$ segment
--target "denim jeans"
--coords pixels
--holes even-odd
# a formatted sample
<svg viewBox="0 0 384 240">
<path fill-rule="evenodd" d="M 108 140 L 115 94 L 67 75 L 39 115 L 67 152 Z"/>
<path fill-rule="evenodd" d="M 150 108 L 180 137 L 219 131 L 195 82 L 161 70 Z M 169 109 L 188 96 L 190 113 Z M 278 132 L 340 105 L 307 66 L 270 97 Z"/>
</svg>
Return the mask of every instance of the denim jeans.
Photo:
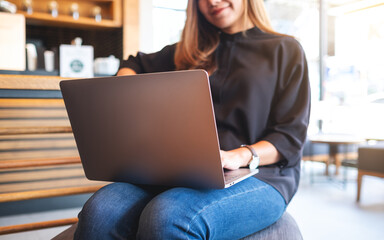
<svg viewBox="0 0 384 240">
<path fill-rule="evenodd" d="M 272 224 L 279 219 L 285 210 L 286 204 L 279 192 L 271 186 L 255 178 L 251 177 L 227 189 L 203 190 L 187 188 L 170 188 L 136 185 L 125 183 L 115 183 L 105 186 L 93 195 L 84 206 L 79 216 L 78 228 L 75 233 L 75 239 L 104 239 L 149 239 L 153 240 L 162 239 L 168 240 L 179 239 L 238 239 L 263 229 Z"/>
</svg>

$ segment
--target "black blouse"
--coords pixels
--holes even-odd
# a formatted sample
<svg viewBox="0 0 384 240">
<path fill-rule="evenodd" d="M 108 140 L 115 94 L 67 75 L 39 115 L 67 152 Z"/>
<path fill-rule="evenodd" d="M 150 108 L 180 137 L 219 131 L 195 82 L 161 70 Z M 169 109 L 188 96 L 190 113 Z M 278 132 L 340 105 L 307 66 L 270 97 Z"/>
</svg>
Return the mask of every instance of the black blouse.
<svg viewBox="0 0 384 240">
<path fill-rule="evenodd" d="M 267 34 L 256 28 L 252 28 L 244 33 L 237 33 L 232 35 L 220 33 L 220 43 L 216 51 L 217 63 L 217 69 L 210 77 L 210 81 L 220 145 L 223 150 L 229 150 L 237 148 L 242 144 L 253 144 L 261 140 L 265 140 L 273 144 L 284 158 L 276 164 L 259 167 L 260 171 L 256 177 L 270 184 L 278 190 L 288 203 L 297 190 L 300 174 L 300 163 L 303 145 L 306 138 L 306 133 L 309 120 L 310 104 L 310 91 L 306 58 L 300 44 L 292 37 Z M 155 53 L 150 54 L 138 53 L 136 57 L 130 56 L 128 60 L 122 62 L 121 68 L 127 67 L 132 69 L 137 73 L 143 73 L 167 71 L 175 71 L 174 56 L 176 45 L 170 45 Z"/>
</svg>

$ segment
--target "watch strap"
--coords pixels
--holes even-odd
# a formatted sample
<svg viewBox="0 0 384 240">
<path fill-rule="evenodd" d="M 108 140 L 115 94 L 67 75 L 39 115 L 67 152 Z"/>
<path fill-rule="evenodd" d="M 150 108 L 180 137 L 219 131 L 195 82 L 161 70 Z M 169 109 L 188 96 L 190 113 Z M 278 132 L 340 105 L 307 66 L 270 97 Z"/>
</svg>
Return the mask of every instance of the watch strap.
<svg viewBox="0 0 384 240">
<path fill-rule="evenodd" d="M 259 164 L 260 160 L 258 155 L 254 149 L 254 148 L 248 145 L 241 145 L 241 147 L 244 147 L 251 151 L 252 157 L 249 163 L 248 163 L 250 168 L 253 169 L 257 168 Z"/>
</svg>

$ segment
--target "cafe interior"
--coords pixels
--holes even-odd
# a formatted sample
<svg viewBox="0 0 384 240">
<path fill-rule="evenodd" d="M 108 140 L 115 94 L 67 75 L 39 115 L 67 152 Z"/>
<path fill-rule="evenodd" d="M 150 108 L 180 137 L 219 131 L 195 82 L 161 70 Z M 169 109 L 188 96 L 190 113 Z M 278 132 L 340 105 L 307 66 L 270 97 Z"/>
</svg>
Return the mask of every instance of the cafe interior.
<svg viewBox="0 0 384 240">
<path fill-rule="evenodd" d="M 73 230 L 76 226 L 78 213 L 89 197 L 108 182 L 88 180 L 85 176 L 61 94 L 59 84 L 61 80 L 114 76 L 117 72 L 121 61 L 138 52 L 150 53 L 161 50 L 164 46 L 178 42 L 186 19 L 187 0 L 0 0 L 0 239 L 73 239 Z M 264 0 L 271 23 L 275 31 L 292 36 L 299 41 L 305 52 L 308 64 L 311 93 L 311 115 L 301 163 L 301 178 L 298 191 L 287 208 L 290 222 L 279 221 L 268 230 L 274 238 L 251 237 L 247 239 L 357 239 L 383 239 L 384 207 L 384 0 Z M 291 229 L 285 237 L 276 235 L 283 227 Z"/>
</svg>

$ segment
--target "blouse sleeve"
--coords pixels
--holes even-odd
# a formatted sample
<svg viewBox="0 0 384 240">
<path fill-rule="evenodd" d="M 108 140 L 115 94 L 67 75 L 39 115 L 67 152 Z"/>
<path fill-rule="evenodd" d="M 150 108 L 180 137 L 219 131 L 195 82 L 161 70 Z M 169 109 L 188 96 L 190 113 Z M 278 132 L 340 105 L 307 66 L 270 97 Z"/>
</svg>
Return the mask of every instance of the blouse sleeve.
<svg viewBox="0 0 384 240">
<path fill-rule="evenodd" d="M 175 52 L 176 44 L 174 44 L 165 47 L 161 50 L 157 52 L 149 54 L 141 53 L 143 52 L 138 52 L 136 56 L 130 55 L 127 60 L 122 61 L 120 68 L 129 68 L 133 70 L 138 74 L 145 73 L 171 71 L 175 70 L 174 57 Z"/>
<path fill-rule="evenodd" d="M 307 128 L 309 122 L 310 108 L 310 88 L 309 84 L 307 64 L 304 52 L 298 42 L 291 38 L 290 40 L 284 41 L 279 50 L 279 65 L 278 82 L 275 90 L 269 122 L 266 135 L 263 140 L 268 141 L 274 145 L 283 157 L 281 164 L 288 167 L 295 166 L 301 158 L 301 152 L 306 138 Z"/>
</svg>

